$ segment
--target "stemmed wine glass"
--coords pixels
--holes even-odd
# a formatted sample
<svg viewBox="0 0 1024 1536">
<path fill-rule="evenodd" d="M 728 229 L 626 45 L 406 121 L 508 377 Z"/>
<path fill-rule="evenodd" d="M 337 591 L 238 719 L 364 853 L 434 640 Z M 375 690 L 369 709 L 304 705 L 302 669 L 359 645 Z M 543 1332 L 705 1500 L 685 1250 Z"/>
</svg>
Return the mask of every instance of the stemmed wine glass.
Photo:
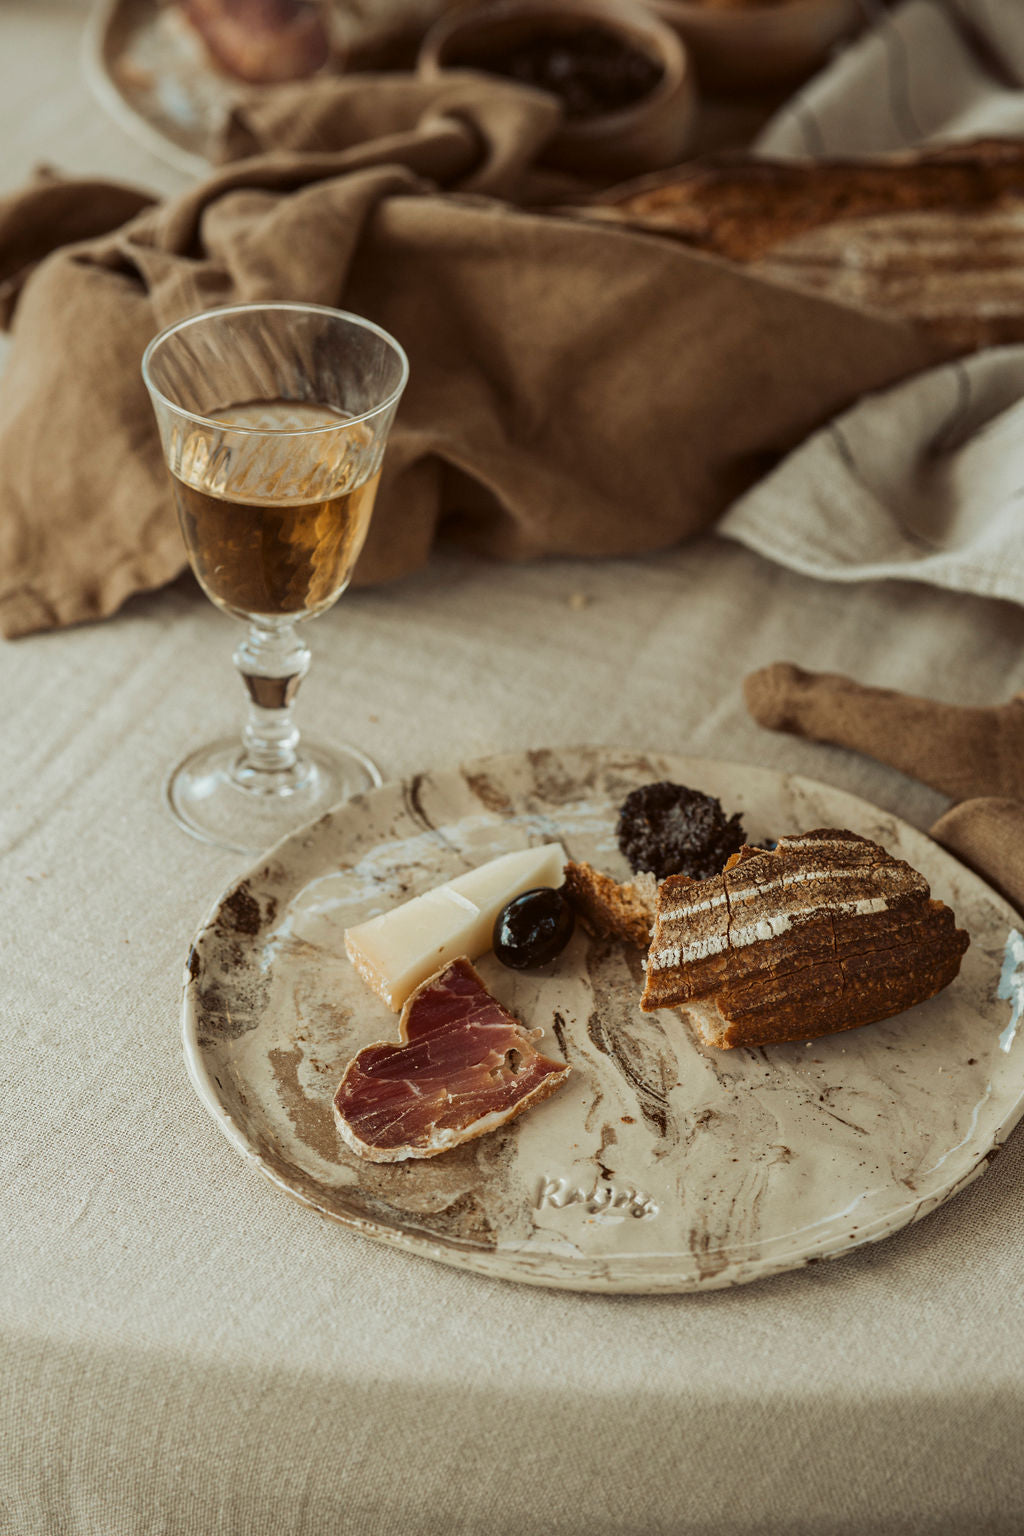
<svg viewBox="0 0 1024 1536">
<path fill-rule="evenodd" d="M 249 625 L 233 656 L 250 697 L 243 737 L 219 740 L 187 756 L 167 781 L 168 800 L 176 819 L 193 835 L 236 851 L 257 852 L 350 795 L 382 781 L 377 768 L 361 751 L 301 739 L 292 719 L 292 705 L 311 656 L 295 625 L 328 609 L 345 589 L 369 528 L 386 442 L 409 371 L 403 349 L 383 329 L 355 315 L 313 304 L 275 302 L 229 306 L 194 315 L 164 330 L 146 349 L 141 370 L 154 407 L 190 564 L 205 592 L 219 608 Z"/>
</svg>

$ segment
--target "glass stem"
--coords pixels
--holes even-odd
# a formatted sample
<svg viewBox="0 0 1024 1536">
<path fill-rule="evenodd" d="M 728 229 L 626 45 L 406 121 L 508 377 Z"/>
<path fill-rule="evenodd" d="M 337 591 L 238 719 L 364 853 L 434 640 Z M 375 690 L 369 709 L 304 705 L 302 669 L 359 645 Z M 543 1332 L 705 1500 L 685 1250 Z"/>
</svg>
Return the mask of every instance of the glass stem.
<svg viewBox="0 0 1024 1536">
<path fill-rule="evenodd" d="M 249 696 L 249 711 L 242 738 L 243 750 L 233 769 L 233 778 L 245 788 L 271 794 L 287 794 L 304 784 L 310 770 L 298 754 L 299 734 L 290 714 L 300 684 L 309 667 L 311 653 L 290 622 L 267 624 L 252 621 L 246 636 L 233 655 Z"/>
</svg>

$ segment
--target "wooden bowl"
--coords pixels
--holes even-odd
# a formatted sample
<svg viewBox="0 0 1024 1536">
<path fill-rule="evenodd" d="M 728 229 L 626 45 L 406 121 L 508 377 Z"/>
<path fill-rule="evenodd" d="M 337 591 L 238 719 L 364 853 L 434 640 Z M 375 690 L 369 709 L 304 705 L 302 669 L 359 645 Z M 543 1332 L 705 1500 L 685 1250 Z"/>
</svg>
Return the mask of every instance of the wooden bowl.
<svg viewBox="0 0 1024 1536">
<path fill-rule="evenodd" d="M 450 13 L 433 26 L 424 39 L 417 67 L 428 78 L 451 69 L 469 69 L 500 74 L 493 66 L 511 49 L 541 35 L 574 34 L 595 26 L 652 59 L 661 69 L 661 79 L 645 97 L 622 109 L 565 121 L 544 151 L 544 163 L 566 171 L 610 181 L 679 163 L 690 143 L 696 115 L 696 93 L 688 53 L 677 33 L 647 9 L 613 0 L 503 0 L 497 4 Z"/>
<path fill-rule="evenodd" d="M 825 62 L 833 46 L 863 23 L 864 13 L 858 0 L 777 0 L 773 3 L 720 5 L 702 3 L 698 0 L 644 0 L 651 10 L 677 32 L 690 50 L 700 88 L 715 92 L 731 92 L 791 84 L 810 75 Z"/>
</svg>

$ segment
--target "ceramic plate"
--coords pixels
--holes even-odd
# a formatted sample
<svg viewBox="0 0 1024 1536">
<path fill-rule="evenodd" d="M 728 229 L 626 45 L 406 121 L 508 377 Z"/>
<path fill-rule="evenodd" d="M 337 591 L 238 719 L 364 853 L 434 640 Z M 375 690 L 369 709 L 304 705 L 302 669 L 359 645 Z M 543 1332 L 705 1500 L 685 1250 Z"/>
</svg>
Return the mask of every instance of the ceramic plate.
<svg viewBox="0 0 1024 1536">
<path fill-rule="evenodd" d="M 1015 1029 L 1024 993 L 1024 945 L 1013 909 L 924 835 L 869 804 L 823 784 L 748 766 L 593 748 L 488 758 L 371 791 L 282 843 L 219 900 L 190 951 L 184 998 L 184 1047 L 192 1082 L 231 1144 L 285 1191 L 344 1225 L 418 1253 L 484 1274 L 544 1285 L 605 1292 L 689 1291 L 738 1284 L 846 1252 L 923 1217 L 982 1172 L 1024 1110 L 1024 1043 Z M 666 778 L 710 792 L 743 816 L 749 841 L 826 826 L 847 827 L 876 841 L 921 870 L 972 937 L 959 978 L 941 995 L 890 1021 L 804 1044 L 721 1052 L 701 1047 L 682 1012 L 640 1013 L 640 954 L 577 932 L 563 956 L 543 973 L 513 973 L 486 955 L 477 966 L 494 993 L 529 1026 L 544 1028 L 541 1050 L 566 1059 L 573 1071 L 564 1088 L 500 1130 L 433 1159 L 386 1165 L 363 1163 L 339 1141 L 330 1102 L 347 1060 L 367 1042 L 397 1037 L 397 1019 L 359 981 L 343 953 L 343 929 L 500 853 L 558 839 L 573 857 L 626 877 L 615 839 L 616 810 L 630 788 Z"/>
<path fill-rule="evenodd" d="M 158 0 L 98 0 L 85 32 L 84 63 L 89 82 L 100 103 L 127 132 L 167 163 L 193 177 L 208 173 L 210 152 L 229 109 L 244 87 L 214 67 L 204 46 L 172 6 L 161 5 Z"/>
<path fill-rule="evenodd" d="M 169 0 L 96 0 L 84 38 L 84 64 L 89 83 L 100 102 L 130 135 L 168 163 L 191 176 L 207 175 L 227 114 L 236 103 L 261 90 L 220 69 L 199 36 Z M 359 0 L 336 0 L 325 9 L 331 50 L 320 74 L 343 74 L 347 59 L 351 68 L 398 68 L 418 33 L 426 30 L 436 13 L 430 0 L 374 0 L 370 6 Z"/>
</svg>

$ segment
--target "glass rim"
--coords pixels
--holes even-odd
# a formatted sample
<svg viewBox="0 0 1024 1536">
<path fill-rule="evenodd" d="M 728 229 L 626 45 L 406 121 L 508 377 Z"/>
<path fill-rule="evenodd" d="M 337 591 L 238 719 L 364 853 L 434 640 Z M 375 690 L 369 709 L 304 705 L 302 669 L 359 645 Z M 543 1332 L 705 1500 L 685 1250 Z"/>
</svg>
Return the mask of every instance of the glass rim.
<svg viewBox="0 0 1024 1536">
<path fill-rule="evenodd" d="M 216 306 L 186 317 L 166 327 L 150 340 L 142 356 L 141 369 L 143 381 L 149 393 L 176 414 L 205 427 L 214 427 L 222 431 L 264 436 L 309 436 L 347 429 L 371 419 L 396 404 L 407 384 L 410 370 L 407 354 L 399 342 L 381 326 L 355 313 L 324 305 L 299 301 L 275 301 L 271 300 Z M 173 335 L 193 325 L 216 316 L 272 310 L 321 314 L 348 321 L 375 334 L 391 346 L 401 362 L 401 376 L 397 385 L 382 402 L 368 410 L 331 424 L 297 428 L 251 427 L 230 423 L 189 410 L 170 399 L 152 380 L 151 360 L 157 348 Z"/>
</svg>

